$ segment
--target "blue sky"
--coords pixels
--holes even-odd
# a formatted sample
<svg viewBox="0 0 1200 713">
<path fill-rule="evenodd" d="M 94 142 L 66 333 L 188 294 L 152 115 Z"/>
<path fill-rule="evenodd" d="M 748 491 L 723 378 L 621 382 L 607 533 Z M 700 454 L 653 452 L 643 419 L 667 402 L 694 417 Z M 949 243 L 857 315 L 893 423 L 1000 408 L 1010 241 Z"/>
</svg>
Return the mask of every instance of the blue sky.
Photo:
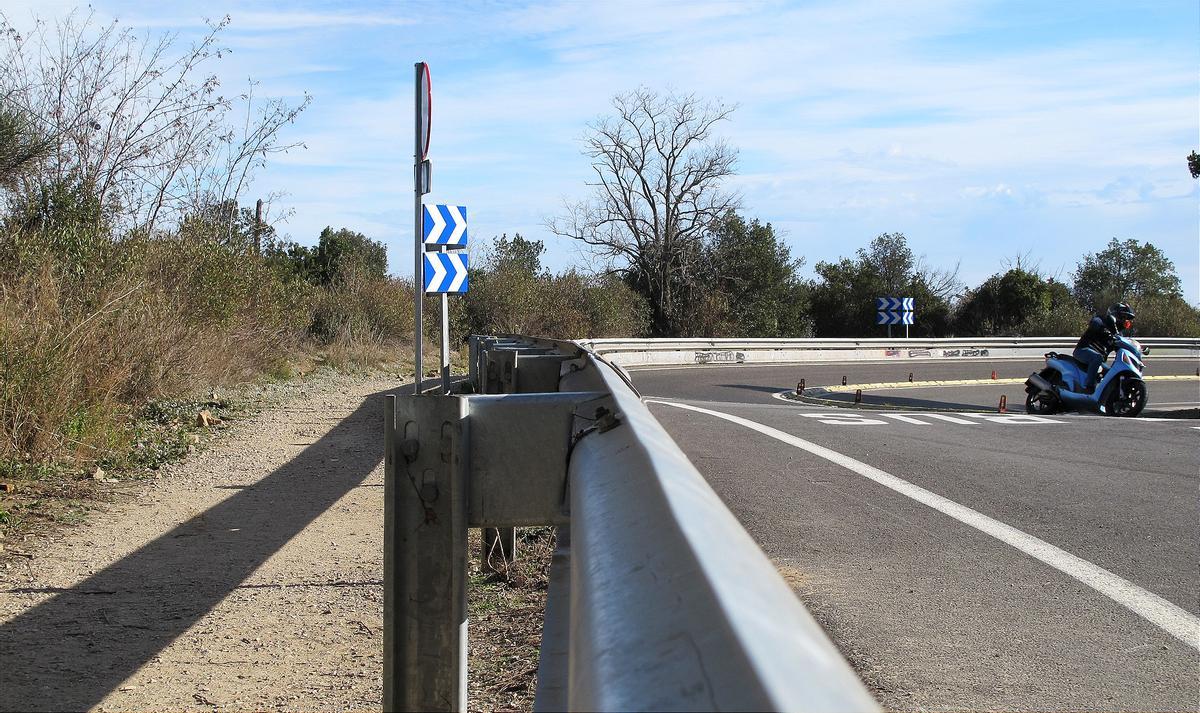
<svg viewBox="0 0 1200 713">
<path fill-rule="evenodd" d="M 1200 302 L 1199 188 L 1187 172 L 1185 155 L 1200 146 L 1200 13 L 1195 2 L 988 2 L 921 0 L 906 2 L 523 2 L 519 3 L 185 2 L 157 4 L 98 0 L 96 12 L 154 32 L 199 33 L 202 19 L 232 15 L 224 43 L 234 51 L 218 67 L 226 86 L 257 78 L 262 96 L 314 95 L 314 103 L 288 134 L 309 147 L 278 158 L 259 178 L 252 192 L 288 191 L 283 205 L 294 211 L 279 230 L 310 244 L 324 225 L 354 228 L 388 244 L 392 272 L 411 275 L 412 65 L 427 60 L 432 69 L 434 191 L 426 201 L 468 205 L 473 240 L 514 232 L 547 242 L 549 267 L 591 264 L 578 246 L 549 235 L 542 222 L 587 193 L 588 164 L 578 151 L 586 123 L 607 112 L 612 95 L 641 86 L 697 94 L 740 106 L 720 134 L 741 151 L 737 177 L 729 185 L 743 194 L 744 214 L 773 224 L 808 265 L 850 254 L 881 232 L 903 232 L 931 266 L 960 266 L 960 278 L 973 286 L 1021 254 L 1066 281 L 1082 253 L 1100 250 L 1112 236 L 1151 241 L 1175 262 L 1189 301 Z M 43 17 L 65 12 L 69 4 L 7 0 L 7 14 L 19 24 L 35 8 Z"/>
</svg>

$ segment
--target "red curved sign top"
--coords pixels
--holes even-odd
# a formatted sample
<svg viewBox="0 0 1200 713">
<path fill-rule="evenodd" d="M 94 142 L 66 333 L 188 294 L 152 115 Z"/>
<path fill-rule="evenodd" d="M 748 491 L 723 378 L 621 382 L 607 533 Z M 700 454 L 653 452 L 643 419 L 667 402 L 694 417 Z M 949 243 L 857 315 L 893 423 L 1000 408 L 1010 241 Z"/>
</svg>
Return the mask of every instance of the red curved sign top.
<svg viewBox="0 0 1200 713">
<path fill-rule="evenodd" d="M 428 63 L 423 63 L 423 70 L 421 74 L 421 85 L 419 95 L 422 103 L 421 118 L 421 160 L 425 160 L 428 156 L 429 149 L 431 122 L 431 89 L 430 72 Z"/>
</svg>

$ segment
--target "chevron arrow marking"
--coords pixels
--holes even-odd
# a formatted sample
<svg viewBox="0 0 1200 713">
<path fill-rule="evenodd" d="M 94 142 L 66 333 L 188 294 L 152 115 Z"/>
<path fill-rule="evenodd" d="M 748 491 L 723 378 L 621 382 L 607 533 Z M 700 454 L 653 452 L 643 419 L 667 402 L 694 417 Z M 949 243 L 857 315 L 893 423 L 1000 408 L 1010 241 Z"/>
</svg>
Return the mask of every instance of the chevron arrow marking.
<svg viewBox="0 0 1200 713">
<path fill-rule="evenodd" d="M 449 237 L 445 240 L 445 244 L 450 245 L 467 245 L 467 231 L 466 206 L 443 206 L 449 215 L 449 222 L 453 224 L 453 230 Z"/>
<path fill-rule="evenodd" d="M 424 229 L 424 243 L 430 243 L 435 244 L 439 243 L 442 234 L 446 226 L 446 222 L 439 210 L 441 206 L 427 206 L 423 206 L 424 214 L 424 219 L 423 223 Z"/>
<path fill-rule="evenodd" d="M 441 285 L 447 273 L 441 259 L 441 255 L 437 253 L 429 253 L 424 256 L 426 269 L 425 292 L 440 292 Z"/>
<path fill-rule="evenodd" d="M 450 264 L 450 270 L 453 274 L 453 278 L 445 291 L 452 293 L 466 292 L 466 283 L 468 275 L 467 262 L 467 256 L 457 253 L 449 253 L 445 255 Z"/>
</svg>

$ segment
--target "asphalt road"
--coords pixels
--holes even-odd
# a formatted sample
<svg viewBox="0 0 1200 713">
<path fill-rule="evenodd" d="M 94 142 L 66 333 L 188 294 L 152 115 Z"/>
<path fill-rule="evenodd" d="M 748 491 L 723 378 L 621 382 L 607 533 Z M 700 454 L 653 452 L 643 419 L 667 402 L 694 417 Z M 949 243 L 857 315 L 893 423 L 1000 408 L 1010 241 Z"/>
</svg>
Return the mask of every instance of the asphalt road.
<svg viewBox="0 0 1200 713">
<path fill-rule="evenodd" d="M 804 377 L 808 386 L 888 381 L 927 380 L 1027 376 L 1041 360 L 952 363 L 869 364 L 772 367 L 719 366 L 633 371 L 634 382 L 651 404 L 651 409 L 754 537 L 792 580 L 807 605 L 886 707 L 899 710 L 1200 710 L 1200 449 L 1200 421 L 922 412 L 853 410 L 784 402 L 772 396 Z M 1152 382 L 1150 394 L 1170 394 L 1171 402 L 1196 403 L 1200 386 L 1194 381 Z M 1163 359 L 1151 364 L 1151 374 L 1194 374 L 1196 363 Z M 992 398 L 995 384 L 943 390 L 968 402 Z M 940 393 L 931 391 L 920 396 L 936 402 Z"/>
</svg>

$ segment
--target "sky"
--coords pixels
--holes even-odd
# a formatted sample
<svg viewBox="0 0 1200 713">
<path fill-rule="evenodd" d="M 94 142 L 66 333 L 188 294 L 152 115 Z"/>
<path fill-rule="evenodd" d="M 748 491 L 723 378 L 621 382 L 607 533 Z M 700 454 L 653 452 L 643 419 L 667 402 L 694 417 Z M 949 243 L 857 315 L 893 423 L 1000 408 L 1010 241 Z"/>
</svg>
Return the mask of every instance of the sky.
<svg viewBox="0 0 1200 713">
<path fill-rule="evenodd" d="M 411 2 L 134 2 L 94 0 L 96 14 L 151 33 L 177 32 L 184 41 L 205 31 L 204 20 L 231 15 L 222 43 L 232 50 L 215 67 L 225 87 L 259 80 L 258 94 L 299 100 L 307 91 L 314 102 L 283 138 L 305 143 L 261 171 L 245 202 L 274 191 L 287 193 L 272 208 L 291 212 L 278 231 L 311 245 L 324 225 L 354 229 L 388 245 L 391 272 L 412 274 L 413 63 L 424 60 L 431 66 L 433 191 L 425 202 L 467 205 L 472 242 L 515 233 L 546 242 L 548 267 L 594 266 L 578 244 L 550 235 L 544 223 L 589 194 L 590 164 L 580 152 L 588 123 L 611 112 L 612 96 L 641 87 L 692 94 L 738 106 L 718 134 L 740 152 L 736 175 L 727 185 L 742 195 L 742 214 L 772 224 L 811 274 L 815 263 L 850 256 L 881 232 L 901 232 L 931 267 L 959 267 L 959 279 L 971 287 L 1020 259 L 1066 282 L 1083 254 L 1101 250 L 1112 237 L 1152 242 L 1174 262 L 1189 302 L 1200 303 L 1200 185 L 1188 172 L 1185 155 L 1200 147 L 1200 6 L 1195 2 L 995 2 L 967 0 L 792 2 L 773 1 Z M 5 12 L 14 24 L 63 14 L 73 6 L 56 0 L 5 0 Z"/>
</svg>

